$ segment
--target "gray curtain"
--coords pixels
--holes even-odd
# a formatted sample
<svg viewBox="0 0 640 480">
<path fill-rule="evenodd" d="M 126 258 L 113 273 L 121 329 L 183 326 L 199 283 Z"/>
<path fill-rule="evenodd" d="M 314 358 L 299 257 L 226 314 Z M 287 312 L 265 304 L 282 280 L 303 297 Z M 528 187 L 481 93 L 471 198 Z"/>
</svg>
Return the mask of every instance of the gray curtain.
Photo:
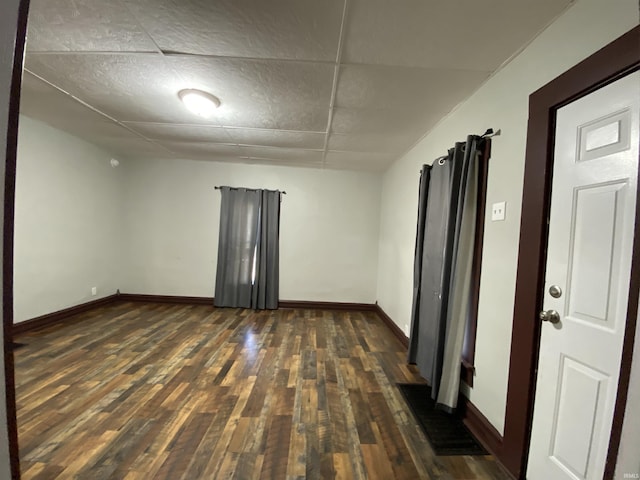
<svg viewBox="0 0 640 480">
<path fill-rule="evenodd" d="M 448 153 L 447 157 L 437 159 L 431 167 L 428 187 L 424 187 L 421 180 L 420 197 L 424 203 L 422 192 L 426 190 L 426 204 L 420 204 L 416 242 L 416 256 L 414 262 L 414 303 L 412 309 L 412 323 L 408 361 L 416 364 L 421 374 L 431 384 L 432 396 L 442 409 L 451 410 L 456 407 L 458 392 L 462 344 L 470 302 L 471 270 L 475 237 L 476 202 L 478 183 L 478 157 L 480 153 L 480 143 L 484 141 L 481 137 L 469 136 L 466 142 L 457 143 Z M 424 221 L 421 221 L 420 208 L 424 208 Z"/>
<path fill-rule="evenodd" d="M 413 296 L 410 333 L 410 337 L 413 341 L 409 343 L 408 358 L 410 363 L 416 363 L 416 359 L 419 348 L 420 338 L 419 332 L 418 309 L 420 305 L 422 270 L 422 263 L 424 240 L 426 218 L 427 204 L 429 189 L 431 169 L 431 165 L 423 165 L 420 176 L 419 191 L 418 214 L 418 220 L 415 247 L 414 258 Z"/>
<path fill-rule="evenodd" d="M 280 191 L 256 190 L 240 188 L 220 187 L 222 198 L 221 204 L 218 255 L 214 304 L 219 307 L 228 307 L 262 309 L 278 309 L 279 285 L 279 247 Z"/>
</svg>

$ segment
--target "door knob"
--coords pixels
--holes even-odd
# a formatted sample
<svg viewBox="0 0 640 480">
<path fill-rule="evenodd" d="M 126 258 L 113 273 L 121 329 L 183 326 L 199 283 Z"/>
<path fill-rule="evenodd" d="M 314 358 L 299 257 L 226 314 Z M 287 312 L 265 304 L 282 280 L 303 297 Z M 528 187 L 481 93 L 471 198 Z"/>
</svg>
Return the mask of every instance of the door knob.
<svg viewBox="0 0 640 480">
<path fill-rule="evenodd" d="M 545 311 L 541 311 L 539 315 L 540 320 L 545 321 L 547 321 L 553 324 L 556 324 L 560 322 L 560 316 L 558 312 L 554 310 L 549 310 Z"/>
</svg>

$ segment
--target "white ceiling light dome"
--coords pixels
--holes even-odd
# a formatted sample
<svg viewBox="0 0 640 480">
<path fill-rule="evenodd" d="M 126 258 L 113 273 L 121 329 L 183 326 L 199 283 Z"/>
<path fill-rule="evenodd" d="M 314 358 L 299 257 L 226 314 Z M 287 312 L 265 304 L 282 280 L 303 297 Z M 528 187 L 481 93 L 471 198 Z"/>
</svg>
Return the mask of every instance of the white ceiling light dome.
<svg viewBox="0 0 640 480">
<path fill-rule="evenodd" d="M 211 116 L 220 105 L 221 103 L 219 99 L 213 95 L 203 91 L 195 89 L 183 89 L 178 94 L 179 97 L 188 109 L 193 113 L 201 117 L 207 118 Z"/>
</svg>

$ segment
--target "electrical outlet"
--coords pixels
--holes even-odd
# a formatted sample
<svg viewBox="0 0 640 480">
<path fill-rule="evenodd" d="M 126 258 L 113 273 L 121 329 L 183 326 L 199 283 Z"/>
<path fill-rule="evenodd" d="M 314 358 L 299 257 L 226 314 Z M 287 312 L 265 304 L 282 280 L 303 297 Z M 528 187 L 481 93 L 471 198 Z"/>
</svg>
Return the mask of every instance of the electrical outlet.
<svg viewBox="0 0 640 480">
<path fill-rule="evenodd" d="M 497 202 L 499 203 L 494 203 L 492 206 L 492 215 L 491 217 L 492 221 L 501 221 L 505 220 L 506 208 L 506 202 Z"/>
<path fill-rule="evenodd" d="M 97 294 L 97 287 L 92 287 L 91 290 L 91 294 L 92 296 L 96 296 Z"/>
<path fill-rule="evenodd" d="M 407 336 L 409 332 L 409 325 L 410 324 L 406 323 L 404 325 L 404 331 Z"/>
</svg>

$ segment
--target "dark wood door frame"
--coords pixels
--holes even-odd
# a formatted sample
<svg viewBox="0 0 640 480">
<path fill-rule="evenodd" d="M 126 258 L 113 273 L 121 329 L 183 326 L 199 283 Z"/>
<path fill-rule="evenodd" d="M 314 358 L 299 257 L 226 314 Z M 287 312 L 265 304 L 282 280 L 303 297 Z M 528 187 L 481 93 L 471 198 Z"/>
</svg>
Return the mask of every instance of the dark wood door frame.
<svg viewBox="0 0 640 480">
<path fill-rule="evenodd" d="M 538 313 L 542 307 L 551 189 L 556 110 L 561 107 L 598 89 L 640 68 L 640 25 L 580 63 L 529 96 L 529 113 L 517 274 L 503 447 L 497 455 L 510 472 L 518 478 L 525 478 L 531 429 L 540 338 L 540 323 Z M 640 223 L 638 219 L 640 194 L 637 203 L 630 288 L 620 377 L 612 432 L 606 466 L 605 478 L 612 478 L 618 451 L 629 380 L 638 306 L 638 292 L 640 284 Z"/>
<path fill-rule="evenodd" d="M 20 0 L 14 49 L 12 76 L 10 90 L 9 113 L 6 149 L 3 233 L 3 266 L 2 270 L 3 294 L 3 323 L 6 412 L 11 475 L 13 480 L 20 479 L 20 469 L 15 392 L 13 345 L 13 292 L 14 214 L 15 188 L 18 130 L 21 85 L 22 79 L 24 50 L 26 37 L 29 0 Z"/>
</svg>

